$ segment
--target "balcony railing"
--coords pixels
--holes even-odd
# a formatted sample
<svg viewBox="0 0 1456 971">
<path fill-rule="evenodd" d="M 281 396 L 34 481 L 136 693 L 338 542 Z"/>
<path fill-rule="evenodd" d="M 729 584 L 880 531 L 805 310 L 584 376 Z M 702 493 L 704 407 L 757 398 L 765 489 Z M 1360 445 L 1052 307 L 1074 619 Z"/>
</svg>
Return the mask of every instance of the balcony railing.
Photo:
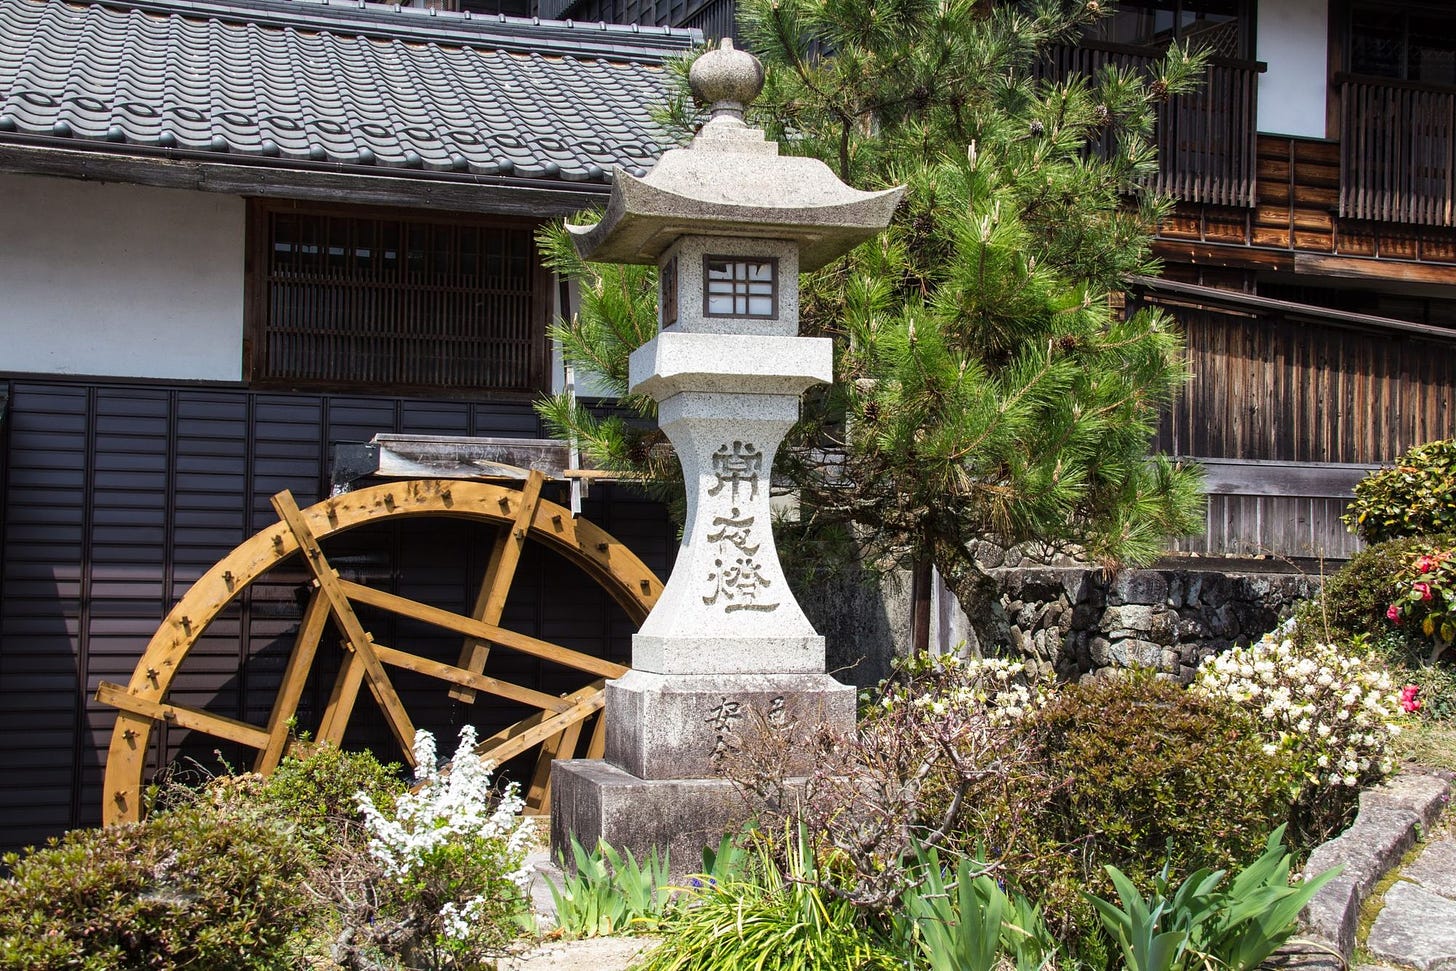
<svg viewBox="0 0 1456 971">
<path fill-rule="evenodd" d="M 1255 206 L 1257 78 L 1263 64 L 1213 57 L 1198 91 L 1173 97 L 1159 107 L 1157 123 L 1159 170 L 1150 187 L 1183 200 L 1218 205 L 1249 207 Z M 1107 64 L 1151 71 L 1162 57 L 1145 49 L 1085 40 L 1079 46 L 1055 45 L 1049 53 L 1044 76 L 1061 79 L 1077 73 L 1093 77 Z"/>
<path fill-rule="evenodd" d="M 1340 215 L 1349 218 L 1440 226 L 1454 226 L 1453 165 L 1456 157 L 1456 88 L 1347 75 L 1337 76 L 1341 97 L 1341 158 Z"/>
</svg>

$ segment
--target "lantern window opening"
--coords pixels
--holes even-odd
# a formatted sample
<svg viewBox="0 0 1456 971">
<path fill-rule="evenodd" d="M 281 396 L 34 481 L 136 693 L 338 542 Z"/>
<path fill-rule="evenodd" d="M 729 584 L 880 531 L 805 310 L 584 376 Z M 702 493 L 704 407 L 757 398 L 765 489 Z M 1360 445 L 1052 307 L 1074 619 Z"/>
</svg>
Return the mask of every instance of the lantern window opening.
<svg viewBox="0 0 1456 971">
<path fill-rule="evenodd" d="M 704 316 L 716 317 L 773 319 L 778 317 L 778 257 L 750 258 L 716 255 L 704 255 Z"/>
<path fill-rule="evenodd" d="M 678 316 L 678 259 L 675 255 L 662 265 L 660 283 L 661 313 L 661 322 L 664 327 L 676 323 Z"/>
</svg>

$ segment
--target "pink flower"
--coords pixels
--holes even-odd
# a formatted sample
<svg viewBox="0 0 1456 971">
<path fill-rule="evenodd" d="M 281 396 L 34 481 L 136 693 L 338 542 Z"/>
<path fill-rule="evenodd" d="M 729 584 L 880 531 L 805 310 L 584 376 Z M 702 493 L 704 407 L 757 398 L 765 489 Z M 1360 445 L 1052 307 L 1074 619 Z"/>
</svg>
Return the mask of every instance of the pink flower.
<svg viewBox="0 0 1456 971">
<path fill-rule="evenodd" d="M 1422 703 L 1416 698 L 1419 691 L 1419 686 L 1411 684 L 1404 687 L 1400 693 L 1399 700 L 1402 709 L 1408 713 L 1414 713 L 1420 710 Z"/>
<path fill-rule="evenodd" d="M 1428 601 L 1432 599 L 1432 594 L 1429 585 L 1424 582 L 1416 582 L 1413 586 L 1414 591 L 1420 594 L 1421 600 Z"/>
<path fill-rule="evenodd" d="M 1396 624 L 1400 624 L 1400 611 L 1399 606 L 1395 604 L 1391 604 L 1388 608 L 1386 612 L 1387 619 Z"/>
<path fill-rule="evenodd" d="M 1423 555 L 1416 561 L 1416 566 L 1420 573 L 1424 574 L 1430 572 L 1437 564 L 1437 562 L 1431 555 Z"/>
</svg>

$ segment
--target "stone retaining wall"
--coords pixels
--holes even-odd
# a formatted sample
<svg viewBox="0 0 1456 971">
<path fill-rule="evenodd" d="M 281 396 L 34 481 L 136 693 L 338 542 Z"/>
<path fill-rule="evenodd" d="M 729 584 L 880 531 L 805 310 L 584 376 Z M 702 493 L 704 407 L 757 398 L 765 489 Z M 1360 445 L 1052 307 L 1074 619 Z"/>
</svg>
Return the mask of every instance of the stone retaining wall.
<svg viewBox="0 0 1456 971">
<path fill-rule="evenodd" d="M 1318 594 L 1320 577 L 1296 574 L 1180 569 L 1130 570 L 1112 574 L 1082 566 L 996 568 L 1013 641 L 1023 653 L 1068 679 L 1079 679 L 1107 669 L 1139 664 L 1188 682 L 1202 659 L 1237 644 L 1248 644 L 1286 619 L 1300 601 Z M 800 600 L 812 622 L 826 636 L 830 670 L 842 681 L 868 688 L 887 675 L 892 657 L 907 653 L 910 615 L 907 578 L 891 577 L 877 587 L 851 575 L 822 581 L 801 592 Z M 956 604 L 943 591 L 932 625 L 932 643 L 938 650 L 954 650 L 968 638 L 969 625 Z"/>
<path fill-rule="evenodd" d="M 1011 624 L 1011 637 L 1020 651 L 1068 678 L 1081 678 L 1109 668 L 1149 667 L 1188 683 L 1202 659 L 1235 645 L 1250 643 L 1288 617 L 1299 602 L 1317 594 L 1320 578 L 1294 574 L 1241 574 L 1176 570 L 1127 570 L 1112 574 L 1085 568 L 1020 568 L 993 571 L 1002 580 L 1004 606 Z"/>
</svg>

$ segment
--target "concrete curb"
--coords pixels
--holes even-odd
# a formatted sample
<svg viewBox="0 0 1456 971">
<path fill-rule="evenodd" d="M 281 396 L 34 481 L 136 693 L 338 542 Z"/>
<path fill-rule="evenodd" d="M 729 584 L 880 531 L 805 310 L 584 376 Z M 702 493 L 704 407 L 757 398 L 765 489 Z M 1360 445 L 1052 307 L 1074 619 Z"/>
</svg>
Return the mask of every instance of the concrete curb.
<svg viewBox="0 0 1456 971">
<path fill-rule="evenodd" d="M 1346 870 L 1320 890 L 1300 915 L 1300 932 L 1318 945 L 1328 947 L 1348 959 L 1353 955 L 1360 908 L 1378 883 L 1399 864 L 1402 857 L 1438 819 L 1451 795 L 1451 773 L 1403 773 L 1361 794 L 1359 811 L 1353 825 L 1339 836 L 1315 848 L 1306 865 L 1306 872 L 1317 873 L 1342 863 Z"/>
</svg>

